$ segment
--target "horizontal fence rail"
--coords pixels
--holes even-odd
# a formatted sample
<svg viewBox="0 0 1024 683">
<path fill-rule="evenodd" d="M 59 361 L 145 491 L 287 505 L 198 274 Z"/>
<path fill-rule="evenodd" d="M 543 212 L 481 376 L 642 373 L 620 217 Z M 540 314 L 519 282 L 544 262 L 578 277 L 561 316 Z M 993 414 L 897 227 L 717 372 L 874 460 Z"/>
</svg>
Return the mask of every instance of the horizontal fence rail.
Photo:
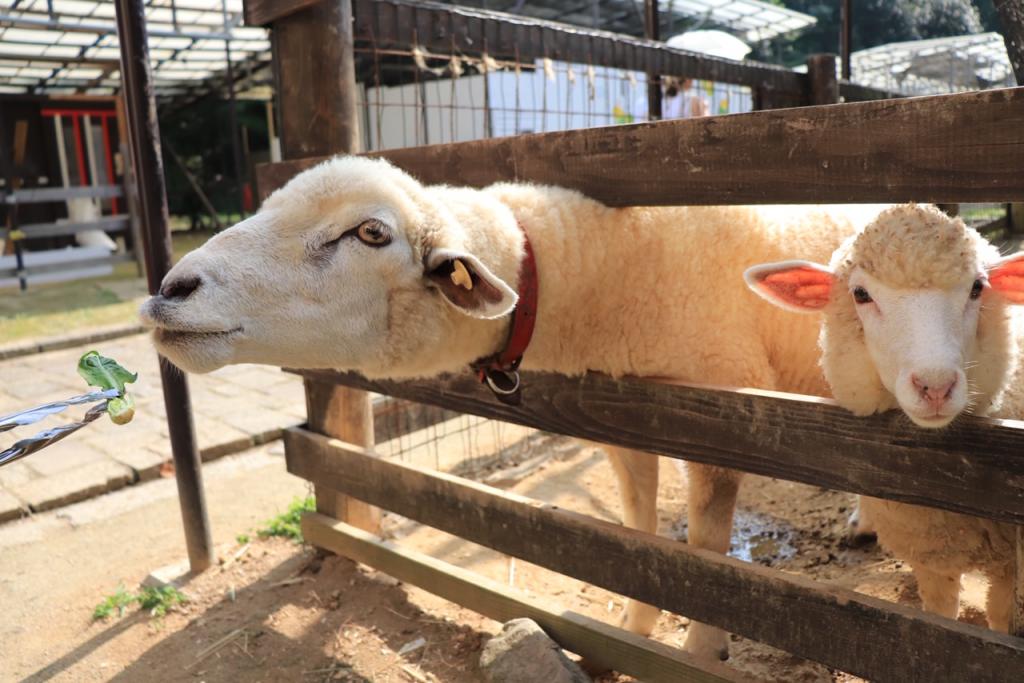
<svg viewBox="0 0 1024 683">
<path fill-rule="evenodd" d="M 27 238 L 33 238 L 72 235 L 85 231 L 94 230 L 99 230 L 107 232 L 127 231 L 130 227 L 130 215 L 114 215 L 83 222 L 74 222 L 70 221 L 26 224 L 21 225 L 17 228 L 25 232 Z"/>
<path fill-rule="evenodd" d="M 37 264 L 28 264 L 20 269 L 16 266 L 0 266 L 0 277 L 15 277 L 21 275 L 25 275 L 29 277 L 68 272 L 72 273 L 100 267 L 112 266 L 117 264 L 134 260 L 132 254 L 112 254 L 105 257 L 98 257 L 88 256 L 77 259 L 73 258 L 57 262 Z"/>
<path fill-rule="evenodd" d="M 536 134 L 384 151 L 369 155 L 386 158 L 424 182 L 480 187 L 501 181 L 526 181 L 570 187 L 610 206 L 647 205 L 917 202 L 947 203 L 1024 201 L 1021 161 L 1024 157 L 1024 87 L 959 94 L 809 107 Z M 325 158 L 309 158 L 261 165 L 257 176 L 262 197 Z"/>
<path fill-rule="evenodd" d="M 697 660 L 677 649 L 571 611 L 559 609 L 550 600 L 531 598 L 512 588 L 424 554 L 381 539 L 365 531 L 318 513 L 308 513 L 302 520 L 303 538 L 309 543 L 366 564 L 399 580 L 407 582 L 500 622 L 523 617 L 533 619 L 561 646 L 582 656 L 595 666 L 611 668 L 653 683 L 756 683 L 754 679 L 724 665 Z"/>
<path fill-rule="evenodd" d="M 412 0 L 353 0 L 354 38 L 378 48 L 418 46 L 442 53 L 488 54 L 494 57 L 506 57 L 526 61 L 547 57 L 554 60 L 642 72 L 652 72 L 747 86 L 768 91 L 772 100 L 797 105 L 806 102 L 807 76 L 779 66 L 751 61 L 736 61 L 670 48 L 663 42 L 534 18 L 467 7 Z"/>
<path fill-rule="evenodd" d="M 1017 524 L 1024 523 L 1024 423 L 980 418 L 962 418 L 943 431 L 914 428 L 898 411 L 868 418 L 857 417 L 826 399 L 754 390 L 733 391 L 635 380 L 617 380 L 598 375 L 570 378 L 553 374 L 523 373 L 523 402 L 518 408 L 500 403 L 469 373 L 432 381 L 396 382 L 366 379 L 358 375 L 323 371 L 301 371 L 306 378 L 371 391 L 584 439 L 846 491 L 936 507 Z"/>
<path fill-rule="evenodd" d="M 1024 667 L 1024 641 L 833 586 L 748 563 L 451 476 L 377 458 L 369 451 L 297 427 L 285 432 L 287 471 L 313 482 L 488 547 L 630 597 L 668 609 L 874 681 L 1016 681 Z"/>
<path fill-rule="evenodd" d="M 80 198 L 93 198 L 106 199 L 124 197 L 124 189 L 118 185 L 104 185 L 102 186 L 58 187 L 23 189 L 1 195 L 5 204 L 22 204 L 52 202 Z"/>
</svg>

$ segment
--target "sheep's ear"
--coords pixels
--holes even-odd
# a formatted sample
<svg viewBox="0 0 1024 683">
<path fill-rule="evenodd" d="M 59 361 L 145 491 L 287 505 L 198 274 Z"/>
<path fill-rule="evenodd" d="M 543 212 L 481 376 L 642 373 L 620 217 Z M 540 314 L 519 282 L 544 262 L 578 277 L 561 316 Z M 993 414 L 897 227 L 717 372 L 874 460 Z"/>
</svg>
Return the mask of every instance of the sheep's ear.
<svg viewBox="0 0 1024 683">
<path fill-rule="evenodd" d="M 1001 259 L 988 269 L 989 281 L 992 289 L 1000 293 L 1009 303 L 1018 304 L 1024 304 L 1024 251 Z"/>
<path fill-rule="evenodd" d="M 518 295 L 508 284 L 494 274 L 472 254 L 447 249 L 433 249 L 427 258 L 426 277 L 436 287 L 450 304 L 470 316 L 487 319 L 498 318 L 511 312 L 517 303 Z"/>
<path fill-rule="evenodd" d="M 836 280 L 834 274 L 825 266 L 811 262 L 796 260 L 763 264 L 748 268 L 744 273 L 744 278 L 748 286 L 757 294 L 766 300 L 786 310 L 803 313 L 818 312 L 828 304 L 831 288 Z"/>
</svg>

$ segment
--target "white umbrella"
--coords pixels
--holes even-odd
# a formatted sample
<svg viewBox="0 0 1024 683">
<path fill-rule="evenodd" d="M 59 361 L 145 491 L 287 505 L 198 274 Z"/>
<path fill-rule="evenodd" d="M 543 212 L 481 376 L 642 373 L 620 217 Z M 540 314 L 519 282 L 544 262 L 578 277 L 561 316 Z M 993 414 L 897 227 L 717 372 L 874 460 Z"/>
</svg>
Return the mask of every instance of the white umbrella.
<svg viewBox="0 0 1024 683">
<path fill-rule="evenodd" d="M 681 49 L 738 61 L 743 59 L 752 50 L 745 42 L 728 33 L 717 30 L 695 30 L 673 36 L 666 41 L 666 45 L 673 48 Z"/>
</svg>

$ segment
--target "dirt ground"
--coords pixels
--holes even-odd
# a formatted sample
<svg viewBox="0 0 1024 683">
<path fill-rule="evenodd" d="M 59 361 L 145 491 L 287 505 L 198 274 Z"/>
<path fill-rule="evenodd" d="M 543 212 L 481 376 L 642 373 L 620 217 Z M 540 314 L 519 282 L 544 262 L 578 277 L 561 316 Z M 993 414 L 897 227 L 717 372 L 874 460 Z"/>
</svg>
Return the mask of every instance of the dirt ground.
<svg viewBox="0 0 1024 683">
<path fill-rule="evenodd" d="M 204 472 L 220 557 L 233 560 L 190 581 L 182 587 L 191 602 L 159 620 L 131 611 L 128 616 L 93 623 L 91 610 L 121 582 L 131 589 L 154 568 L 182 558 L 181 531 L 170 479 L 147 484 L 54 514 L 0 527 L 0 680 L 7 681 L 347 681 L 477 681 L 480 646 L 499 624 L 341 557 L 322 558 L 310 549 L 278 538 L 239 544 L 234 538 L 283 508 L 306 484 L 284 473 L 278 445 L 209 465 Z M 903 603 L 918 604 L 909 569 L 873 547 L 853 549 L 841 542 L 853 496 L 751 475 L 744 483 L 731 553 L 735 556 Z M 610 520 L 621 519 L 616 484 L 606 458 L 596 447 L 579 447 L 561 439 L 532 436 L 505 450 L 502 458 L 472 465 L 475 474 L 525 495 Z M 388 514 L 385 519 L 386 535 L 402 543 L 593 617 L 617 624 L 625 602 L 621 597 Z M 802 681 L 856 680 L 736 636 L 729 664 L 767 680 Z M 685 538 L 685 473 L 672 461 L 662 460 L 661 533 Z M 664 612 L 654 637 L 676 647 L 684 641 L 689 620 Z M 962 618 L 980 624 L 981 581 L 968 579 Z M 631 680 L 613 674 L 602 677 L 604 682 Z"/>
</svg>

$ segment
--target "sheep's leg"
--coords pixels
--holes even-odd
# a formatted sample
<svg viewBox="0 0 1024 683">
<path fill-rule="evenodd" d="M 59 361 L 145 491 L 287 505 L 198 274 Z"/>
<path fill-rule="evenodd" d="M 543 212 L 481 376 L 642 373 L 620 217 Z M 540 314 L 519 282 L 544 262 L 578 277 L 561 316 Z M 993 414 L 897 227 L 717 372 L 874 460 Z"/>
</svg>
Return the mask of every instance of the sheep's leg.
<svg viewBox="0 0 1024 683">
<path fill-rule="evenodd" d="M 877 533 L 864 502 L 863 497 L 857 496 L 853 512 L 849 516 L 847 528 L 847 542 L 850 547 L 858 548 L 875 543 L 877 539 Z"/>
<path fill-rule="evenodd" d="M 657 533 L 658 520 L 656 503 L 657 499 L 659 458 L 654 455 L 605 445 L 613 468 L 618 478 L 623 508 L 623 522 L 628 527 L 651 533 Z M 629 631 L 647 636 L 652 632 L 660 613 L 660 608 L 634 600 L 628 600 L 621 625 Z"/>
<path fill-rule="evenodd" d="M 697 547 L 724 554 L 729 550 L 735 505 L 742 474 L 736 471 L 694 463 L 687 463 L 689 484 L 688 519 L 688 542 Z M 716 627 L 691 621 L 684 650 L 692 654 L 704 657 L 716 657 L 723 660 L 728 658 L 728 633 Z"/>
<path fill-rule="evenodd" d="M 989 627 L 994 630 L 1005 633 L 1009 631 L 1010 614 L 1013 603 L 1013 573 L 1002 575 L 989 575 L 990 584 L 987 597 L 986 610 Z"/>
<path fill-rule="evenodd" d="M 952 619 L 956 619 L 959 607 L 960 575 L 933 571 L 918 565 L 913 567 L 913 572 L 918 585 L 918 592 L 920 596 L 925 610 Z"/>
</svg>

